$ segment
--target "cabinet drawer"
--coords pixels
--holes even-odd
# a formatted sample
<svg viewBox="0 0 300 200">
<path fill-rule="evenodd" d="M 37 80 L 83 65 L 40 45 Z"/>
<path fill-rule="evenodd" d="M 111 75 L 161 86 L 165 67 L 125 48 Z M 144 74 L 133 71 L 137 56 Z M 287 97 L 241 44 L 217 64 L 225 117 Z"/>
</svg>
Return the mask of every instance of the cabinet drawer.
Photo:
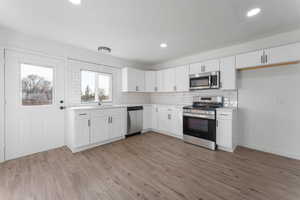
<svg viewBox="0 0 300 200">
<path fill-rule="evenodd" d="M 81 112 L 76 112 L 75 115 L 75 119 L 88 119 L 90 117 L 90 113 L 86 111 L 85 112 L 83 111 Z"/>
<path fill-rule="evenodd" d="M 223 111 L 221 112 L 217 112 L 217 119 L 232 119 L 233 113 L 229 111 L 224 111 L 226 112 Z"/>
</svg>

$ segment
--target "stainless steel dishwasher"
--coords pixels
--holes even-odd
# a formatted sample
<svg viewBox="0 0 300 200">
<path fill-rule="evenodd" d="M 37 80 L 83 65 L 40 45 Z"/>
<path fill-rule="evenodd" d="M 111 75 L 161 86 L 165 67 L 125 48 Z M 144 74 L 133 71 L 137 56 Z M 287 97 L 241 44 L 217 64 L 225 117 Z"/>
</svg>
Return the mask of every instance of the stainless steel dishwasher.
<svg viewBox="0 0 300 200">
<path fill-rule="evenodd" d="M 130 136 L 138 134 L 140 134 L 143 128 L 143 106 L 133 106 L 127 108 L 127 132 L 126 136 Z"/>
</svg>

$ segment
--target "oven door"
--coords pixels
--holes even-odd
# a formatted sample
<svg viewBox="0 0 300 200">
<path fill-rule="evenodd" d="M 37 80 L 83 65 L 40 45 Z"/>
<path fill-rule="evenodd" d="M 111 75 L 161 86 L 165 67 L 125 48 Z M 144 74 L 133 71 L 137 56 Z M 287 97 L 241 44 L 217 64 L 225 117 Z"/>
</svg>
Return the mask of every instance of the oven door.
<svg viewBox="0 0 300 200">
<path fill-rule="evenodd" d="M 206 89 L 210 88 L 211 78 L 209 74 L 204 74 L 206 75 L 201 74 L 199 75 L 190 75 L 190 90 L 193 90 Z"/>
<path fill-rule="evenodd" d="M 209 119 L 198 117 L 187 116 L 183 116 L 183 131 L 184 135 L 186 135 L 211 141 L 214 142 L 216 142 L 216 120 L 214 119 Z"/>
</svg>

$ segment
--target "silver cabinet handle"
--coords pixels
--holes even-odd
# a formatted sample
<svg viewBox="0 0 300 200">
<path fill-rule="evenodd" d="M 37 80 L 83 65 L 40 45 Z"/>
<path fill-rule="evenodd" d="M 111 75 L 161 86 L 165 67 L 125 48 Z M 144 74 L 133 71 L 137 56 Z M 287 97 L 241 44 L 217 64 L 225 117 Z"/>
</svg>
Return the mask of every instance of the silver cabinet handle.
<svg viewBox="0 0 300 200">
<path fill-rule="evenodd" d="M 113 123 L 113 119 L 111 115 L 111 125 Z"/>
<path fill-rule="evenodd" d="M 261 64 L 263 64 L 263 54 L 261 57 Z"/>
<path fill-rule="evenodd" d="M 178 90 L 177 89 L 175 85 L 174 87 L 174 91 Z"/>
<path fill-rule="evenodd" d="M 86 113 L 83 113 L 79 114 L 79 116 L 86 116 L 88 114 Z"/>
<path fill-rule="evenodd" d="M 216 122 L 216 127 L 218 127 L 218 123 L 219 124 L 217 119 Z"/>
<path fill-rule="evenodd" d="M 88 127 L 92 126 L 91 125 L 91 120 L 89 118 L 88 123 Z"/>
</svg>

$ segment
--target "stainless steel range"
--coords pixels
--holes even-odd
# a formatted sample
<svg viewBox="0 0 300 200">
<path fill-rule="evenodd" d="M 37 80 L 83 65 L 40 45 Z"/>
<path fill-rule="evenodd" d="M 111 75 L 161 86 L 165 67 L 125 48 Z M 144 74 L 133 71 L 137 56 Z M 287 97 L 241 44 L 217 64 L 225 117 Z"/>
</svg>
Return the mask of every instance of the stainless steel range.
<svg viewBox="0 0 300 200">
<path fill-rule="evenodd" d="M 187 106 L 183 108 L 183 126 L 184 142 L 190 143 L 204 147 L 214 150 L 216 149 L 216 109 L 222 107 L 223 107 L 223 96 L 214 96 L 212 97 L 194 97 L 192 106 Z"/>
</svg>

